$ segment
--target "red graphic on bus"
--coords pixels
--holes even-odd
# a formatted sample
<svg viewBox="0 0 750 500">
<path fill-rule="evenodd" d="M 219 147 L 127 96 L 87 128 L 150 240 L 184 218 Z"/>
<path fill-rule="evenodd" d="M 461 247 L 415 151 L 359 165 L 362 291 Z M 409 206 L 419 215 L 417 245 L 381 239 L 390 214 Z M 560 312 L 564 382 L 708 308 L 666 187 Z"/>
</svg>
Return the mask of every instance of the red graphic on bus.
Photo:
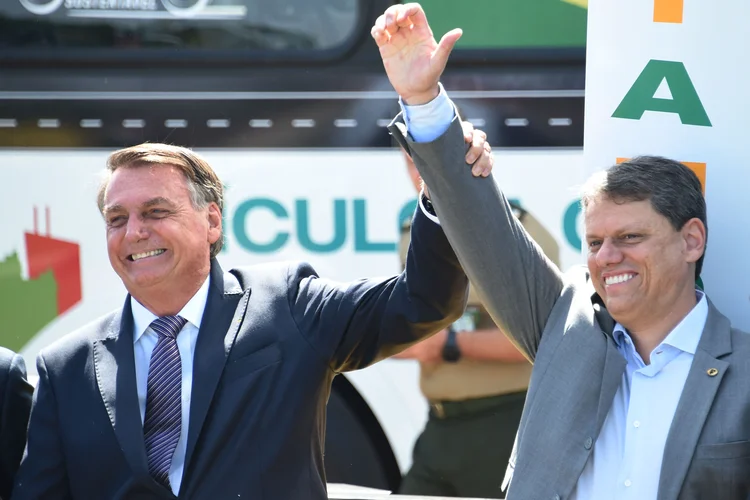
<svg viewBox="0 0 750 500">
<path fill-rule="evenodd" d="M 59 315 L 67 311 L 82 299 L 82 291 L 80 261 L 80 246 L 75 243 L 54 238 L 50 236 L 50 217 L 49 208 L 45 208 L 46 224 L 46 235 L 39 235 L 37 220 L 37 208 L 34 206 L 34 233 L 24 232 L 27 257 L 29 279 L 36 279 L 45 272 L 51 270 L 57 285 L 57 314 Z"/>
</svg>

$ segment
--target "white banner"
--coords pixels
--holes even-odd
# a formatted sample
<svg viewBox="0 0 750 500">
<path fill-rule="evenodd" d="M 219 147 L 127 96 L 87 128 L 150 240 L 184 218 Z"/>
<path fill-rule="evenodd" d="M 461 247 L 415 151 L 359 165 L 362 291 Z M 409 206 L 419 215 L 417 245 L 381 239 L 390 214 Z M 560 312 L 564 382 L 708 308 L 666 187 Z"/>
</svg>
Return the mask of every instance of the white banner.
<svg viewBox="0 0 750 500">
<path fill-rule="evenodd" d="M 587 173 L 607 168 L 619 159 L 645 154 L 666 156 L 688 164 L 703 179 L 708 210 L 709 236 L 703 275 L 704 285 L 713 302 L 741 329 L 750 330 L 750 198 L 748 194 L 750 170 L 745 166 L 741 149 L 746 145 L 748 128 L 744 120 L 750 105 L 745 93 L 750 72 L 747 53 L 747 21 L 750 17 L 750 2 L 735 0 L 717 3 L 705 0 L 590 0 L 588 23 L 584 160 Z"/>
</svg>

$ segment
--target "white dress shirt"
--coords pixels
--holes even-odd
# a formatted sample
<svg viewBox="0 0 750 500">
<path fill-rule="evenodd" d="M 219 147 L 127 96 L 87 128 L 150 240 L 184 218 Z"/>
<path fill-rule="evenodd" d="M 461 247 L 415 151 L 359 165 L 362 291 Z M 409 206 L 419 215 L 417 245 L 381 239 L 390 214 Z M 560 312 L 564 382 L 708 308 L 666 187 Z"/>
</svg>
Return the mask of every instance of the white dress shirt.
<svg viewBox="0 0 750 500">
<path fill-rule="evenodd" d="M 177 337 L 177 344 L 180 355 L 182 371 L 181 404 L 182 415 L 180 436 L 172 460 L 169 475 L 170 486 L 175 496 L 179 493 L 184 466 L 188 431 L 191 396 L 193 362 L 195 347 L 208 295 L 209 277 L 196 293 L 178 314 L 187 321 Z M 150 324 L 158 318 L 131 296 L 131 304 L 134 322 L 134 349 L 137 392 L 142 423 L 145 419 L 148 374 L 151 356 L 159 336 L 150 328 Z"/>
<path fill-rule="evenodd" d="M 570 500 L 656 500 L 666 439 L 707 318 L 708 304 L 703 292 L 696 290 L 697 304 L 691 311 L 650 354 L 650 364 L 646 365 L 635 349 L 631 337 L 618 322 L 615 327 L 614 334 L 618 349 L 627 362 L 621 382 L 597 440 Z"/>
</svg>

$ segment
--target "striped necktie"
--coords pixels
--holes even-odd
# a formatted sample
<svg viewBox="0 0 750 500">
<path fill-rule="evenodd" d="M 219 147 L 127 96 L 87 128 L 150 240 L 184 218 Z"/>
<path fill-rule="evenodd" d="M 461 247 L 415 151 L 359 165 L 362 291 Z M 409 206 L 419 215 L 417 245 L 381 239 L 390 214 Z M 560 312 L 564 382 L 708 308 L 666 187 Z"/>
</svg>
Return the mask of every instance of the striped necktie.
<svg viewBox="0 0 750 500">
<path fill-rule="evenodd" d="M 173 455 L 180 436 L 181 428 L 181 392 L 182 380 L 181 361 L 176 339 L 177 335 L 187 321 L 179 316 L 166 316 L 157 319 L 149 326 L 158 334 L 158 341 L 152 353 L 149 368 L 144 426 L 144 436 L 149 472 L 157 482 L 170 489 L 169 474 Z"/>
</svg>

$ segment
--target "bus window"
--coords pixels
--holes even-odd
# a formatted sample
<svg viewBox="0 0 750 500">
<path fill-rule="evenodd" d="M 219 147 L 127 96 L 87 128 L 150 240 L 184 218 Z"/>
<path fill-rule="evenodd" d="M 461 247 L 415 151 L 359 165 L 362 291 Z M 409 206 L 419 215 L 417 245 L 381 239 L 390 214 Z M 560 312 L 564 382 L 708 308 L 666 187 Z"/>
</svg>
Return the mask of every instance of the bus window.
<svg viewBox="0 0 750 500">
<path fill-rule="evenodd" d="M 587 0 L 474 0 L 469 8 L 464 2 L 450 2 L 443 0 L 420 0 L 436 36 L 440 36 L 451 29 L 458 27 L 463 28 L 463 35 L 456 47 L 457 51 L 491 49 L 559 49 L 584 48 L 586 40 Z"/>
<path fill-rule="evenodd" d="M 134 50 L 144 55 L 158 50 L 188 49 L 208 55 L 220 51 L 253 51 L 272 52 L 300 52 L 300 57 L 309 58 L 312 51 L 331 51 L 346 44 L 354 35 L 361 17 L 360 0 L 3 0 L 0 4 L 0 49 L 30 52 L 53 49 L 108 49 L 108 56 L 115 56 L 123 50 Z"/>
</svg>

